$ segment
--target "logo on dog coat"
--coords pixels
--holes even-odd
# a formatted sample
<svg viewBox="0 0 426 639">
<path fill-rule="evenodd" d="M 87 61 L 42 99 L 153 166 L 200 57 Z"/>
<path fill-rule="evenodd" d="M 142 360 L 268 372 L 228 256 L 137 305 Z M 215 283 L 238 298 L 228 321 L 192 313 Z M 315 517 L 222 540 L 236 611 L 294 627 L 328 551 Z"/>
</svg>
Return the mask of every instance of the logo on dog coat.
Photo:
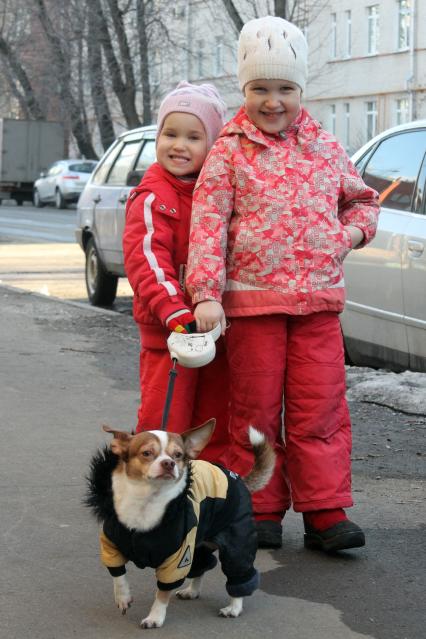
<svg viewBox="0 0 426 639">
<path fill-rule="evenodd" d="M 192 563 L 191 553 L 190 548 L 190 546 L 188 545 L 180 562 L 178 565 L 178 568 L 182 568 L 186 567 Z"/>
</svg>

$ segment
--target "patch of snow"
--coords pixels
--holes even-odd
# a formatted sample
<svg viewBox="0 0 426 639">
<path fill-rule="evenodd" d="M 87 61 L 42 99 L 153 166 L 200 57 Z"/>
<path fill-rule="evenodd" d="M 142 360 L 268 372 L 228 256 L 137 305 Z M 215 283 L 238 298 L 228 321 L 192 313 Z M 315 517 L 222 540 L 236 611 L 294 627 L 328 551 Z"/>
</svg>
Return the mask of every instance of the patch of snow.
<svg viewBox="0 0 426 639">
<path fill-rule="evenodd" d="M 426 373 L 407 371 L 397 373 L 363 367 L 346 367 L 347 395 L 347 400 L 378 404 L 409 414 L 426 416 Z"/>
</svg>

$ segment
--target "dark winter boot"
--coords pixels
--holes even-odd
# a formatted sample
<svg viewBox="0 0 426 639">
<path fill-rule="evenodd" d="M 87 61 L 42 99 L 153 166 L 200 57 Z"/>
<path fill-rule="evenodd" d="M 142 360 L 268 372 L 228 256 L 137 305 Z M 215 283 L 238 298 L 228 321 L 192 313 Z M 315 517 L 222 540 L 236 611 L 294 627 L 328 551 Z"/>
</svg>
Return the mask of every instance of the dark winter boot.
<svg viewBox="0 0 426 639">
<path fill-rule="evenodd" d="M 361 528 L 351 521 L 346 519 L 324 530 L 319 530 L 310 525 L 305 521 L 305 527 L 304 544 L 306 548 L 317 549 L 327 552 L 331 552 L 365 546 L 365 536 Z"/>
<path fill-rule="evenodd" d="M 280 522 L 272 520 L 263 520 L 255 521 L 258 540 L 258 548 L 273 549 L 280 548 L 282 545 L 282 526 Z"/>
</svg>

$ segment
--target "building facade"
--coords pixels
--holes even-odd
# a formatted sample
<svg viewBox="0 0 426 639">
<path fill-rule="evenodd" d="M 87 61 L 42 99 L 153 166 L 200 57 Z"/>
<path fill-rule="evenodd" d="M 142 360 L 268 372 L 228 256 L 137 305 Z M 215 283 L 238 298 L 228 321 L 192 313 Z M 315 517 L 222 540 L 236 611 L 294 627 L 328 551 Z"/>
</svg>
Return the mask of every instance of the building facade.
<svg viewBox="0 0 426 639">
<path fill-rule="evenodd" d="M 329 0 L 321 2 L 299 0 L 295 5 L 294 20 L 306 34 L 309 46 L 309 77 L 304 103 L 325 128 L 336 134 L 349 153 L 353 152 L 377 133 L 394 125 L 416 119 L 426 118 L 426 0 Z M 170 16 L 170 28 L 174 42 L 180 42 L 173 52 L 160 46 L 156 52 L 156 62 L 153 67 L 157 77 L 157 101 L 181 79 L 187 79 L 192 82 L 213 82 L 221 92 L 228 106 L 228 117 L 235 113 L 242 101 L 236 77 L 236 55 L 238 34 L 221 3 L 198 0 L 177 0 Z M 243 21 L 271 13 L 271 2 L 257 3 L 236 3 Z"/>
<path fill-rule="evenodd" d="M 307 35 L 310 48 L 309 80 L 306 101 L 309 109 L 322 123 L 325 128 L 335 133 L 350 153 L 378 133 L 392 126 L 413 120 L 426 118 L 426 0 L 332 0 L 309 26 Z"/>
</svg>

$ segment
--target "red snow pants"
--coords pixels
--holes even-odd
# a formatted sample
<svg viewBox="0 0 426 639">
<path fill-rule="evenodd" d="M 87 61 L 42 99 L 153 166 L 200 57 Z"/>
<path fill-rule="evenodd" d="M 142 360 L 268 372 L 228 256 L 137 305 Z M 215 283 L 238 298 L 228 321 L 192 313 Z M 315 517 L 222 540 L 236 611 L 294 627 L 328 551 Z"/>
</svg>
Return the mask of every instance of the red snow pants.
<svg viewBox="0 0 426 639">
<path fill-rule="evenodd" d="M 177 365 L 177 372 L 167 425 L 167 431 L 181 433 L 195 426 L 199 426 L 212 418 L 216 418 L 216 425 L 212 438 L 198 458 L 208 461 L 217 462 L 225 462 L 225 457 L 229 447 L 228 425 L 229 419 L 229 375 L 223 339 L 216 341 L 216 357 L 211 363 L 203 367 L 190 369 Z M 150 429 L 160 429 L 165 402 L 170 370 L 172 366 L 169 350 L 144 348 L 142 344 L 140 356 L 140 372 L 141 402 L 138 414 L 137 432 Z"/>
<path fill-rule="evenodd" d="M 275 448 L 277 460 L 273 477 L 267 486 L 253 495 L 254 514 L 278 513 L 287 510 L 292 502 L 295 511 L 302 512 L 351 506 L 351 424 L 345 396 L 345 375 L 343 342 L 338 314 L 333 312 L 320 312 L 304 316 L 274 315 L 231 318 L 226 338 L 231 381 L 231 417 L 230 428 L 231 446 L 227 459 L 228 467 L 244 476 L 254 463 L 247 434 L 248 425 L 252 425 L 264 432 Z"/>
</svg>

